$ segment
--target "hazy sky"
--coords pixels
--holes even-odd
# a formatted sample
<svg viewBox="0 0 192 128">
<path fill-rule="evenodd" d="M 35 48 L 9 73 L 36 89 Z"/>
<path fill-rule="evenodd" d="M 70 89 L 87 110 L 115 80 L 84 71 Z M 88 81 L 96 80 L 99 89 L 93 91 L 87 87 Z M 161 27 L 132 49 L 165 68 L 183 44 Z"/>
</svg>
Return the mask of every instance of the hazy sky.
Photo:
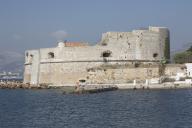
<svg viewBox="0 0 192 128">
<path fill-rule="evenodd" d="M 56 39 L 64 38 L 70 41 L 82 41 L 95 42 L 99 41 L 103 32 L 112 31 L 130 31 L 138 28 L 152 26 L 164 26 L 169 28 L 171 33 L 171 50 L 180 49 L 184 45 L 192 41 L 192 0 L 0 0 L 0 50 L 17 51 L 22 52 L 27 49 L 57 46 Z"/>
</svg>

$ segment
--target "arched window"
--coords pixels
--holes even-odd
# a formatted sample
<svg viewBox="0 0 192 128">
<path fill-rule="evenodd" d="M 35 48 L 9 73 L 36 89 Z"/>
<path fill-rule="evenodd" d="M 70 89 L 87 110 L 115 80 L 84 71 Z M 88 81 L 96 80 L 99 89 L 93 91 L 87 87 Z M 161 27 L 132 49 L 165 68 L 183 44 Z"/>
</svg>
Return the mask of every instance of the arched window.
<svg viewBox="0 0 192 128">
<path fill-rule="evenodd" d="M 106 51 L 104 51 L 101 56 L 104 57 L 111 57 L 112 52 L 108 50 Z"/>
<path fill-rule="evenodd" d="M 49 52 L 48 55 L 48 57 L 49 59 L 54 58 L 54 53 L 53 52 Z"/>
</svg>

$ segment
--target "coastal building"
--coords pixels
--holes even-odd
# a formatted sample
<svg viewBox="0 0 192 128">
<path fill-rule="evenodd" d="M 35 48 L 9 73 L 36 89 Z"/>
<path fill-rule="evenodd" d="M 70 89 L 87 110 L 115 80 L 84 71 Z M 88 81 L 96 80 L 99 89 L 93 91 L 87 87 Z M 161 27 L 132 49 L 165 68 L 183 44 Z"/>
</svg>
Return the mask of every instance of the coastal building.
<svg viewBox="0 0 192 128">
<path fill-rule="evenodd" d="M 192 63 L 188 63 L 184 64 L 186 65 L 186 73 L 188 77 L 192 77 Z"/>
<path fill-rule="evenodd" d="M 78 82 L 82 82 L 102 84 L 103 83 L 107 84 L 112 83 L 128 83 L 135 80 L 143 82 L 147 79 L 157 78 L 165 74 L 165 71 L 168 75 L 170 73 L 168 68 L 163 67 L 161 63 L 170 59 L 170 43 L 169 32 L 168 28 L 162 27 L 149 27 L 148 29 L 134 30 L 131 32 L 107 32 L 102 34 L 101 41 L 93 46 L 88 45 L 88 43 L 80 42 L 58 42 L 58 46 L 53 48 L 45 48 L 34 50 L 29 50 L 25 52 L 25 64 L 24 79 L 24 83 L 29 83 L 33 85 L 43 84 L 66 85 L 74 85 Z"/>
</svg>

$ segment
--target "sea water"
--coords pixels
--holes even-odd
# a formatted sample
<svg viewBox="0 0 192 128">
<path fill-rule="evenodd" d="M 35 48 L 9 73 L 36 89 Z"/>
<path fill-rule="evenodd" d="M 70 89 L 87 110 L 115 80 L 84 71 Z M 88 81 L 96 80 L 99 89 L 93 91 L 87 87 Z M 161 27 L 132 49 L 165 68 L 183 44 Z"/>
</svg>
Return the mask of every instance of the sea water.
<svg viewBox="0 0 192 128">
<path fill-rule="evenodd" d="M 20 89 L 12 90 L 2 89 L 0 92 L 0 128 L 188 128 L 192 127 L 192 90 L 188 89 L 178 90 L 133 90 L 115 91 L 93 94 L 81 94 L 83 95 L 72 94 L 64 95 L 61 90 L 26 90 Z"/>
</svg>

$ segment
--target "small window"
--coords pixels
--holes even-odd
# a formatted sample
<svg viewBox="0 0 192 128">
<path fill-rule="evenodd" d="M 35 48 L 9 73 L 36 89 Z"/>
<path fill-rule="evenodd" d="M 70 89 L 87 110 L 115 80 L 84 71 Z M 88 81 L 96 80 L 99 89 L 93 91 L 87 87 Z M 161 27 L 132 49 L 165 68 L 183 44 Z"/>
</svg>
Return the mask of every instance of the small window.
<svg viewBox="0 0 192 128">
<path fill-rule="evenodd" d="M 84 83 L 87 81 L 83 79 L 80 79 L 79 82 Z"/>
<path fill-rule="evenodd" d="M 49 52 L 48 55 L 48 57 L 49 59 L 54 58 L 54 53 L 53 52 Z"/>
<path fill-rule="evenodd" d="M 158 53 L 154 53 L 153 56 L 155 59 L 158 55 Z"/>
<path fill-rule="evenodd" d="M 106 42 L 102 42 L 101 45 L 103 46 L 107 46 L 107 43 Z"/>
<path fill-rule="evenodd" d="M 108 50 L 109 51 L 105 51 L 102 53 L 102 57 L 110 57 L 112 52 Z"/>
</svg>

